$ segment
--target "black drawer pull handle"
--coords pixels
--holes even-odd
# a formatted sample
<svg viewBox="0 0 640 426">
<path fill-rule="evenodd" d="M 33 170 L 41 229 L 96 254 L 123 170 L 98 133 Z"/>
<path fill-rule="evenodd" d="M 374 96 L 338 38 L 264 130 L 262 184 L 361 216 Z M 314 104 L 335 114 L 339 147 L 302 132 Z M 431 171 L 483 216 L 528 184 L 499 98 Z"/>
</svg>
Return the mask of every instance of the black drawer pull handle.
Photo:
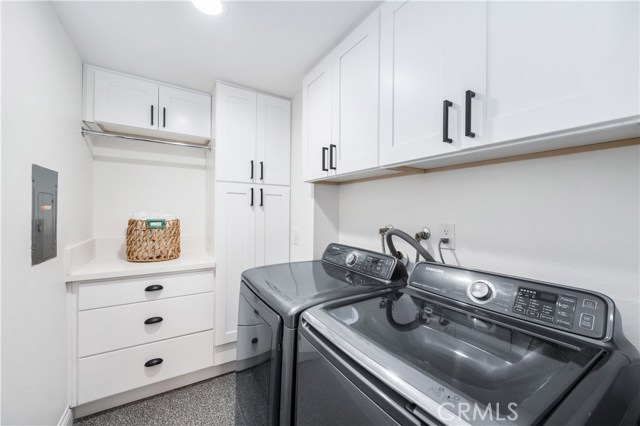
<svg viewBox="0 0 640 426">
<path fill-rule="evenodd" d="M 258 342 L 258 338 L 253 338 L 251 342 L 252 344 L 256 344 Z"/>
<path fill-rule="evenodd" d="M 471 131 L 472 106 L 472 98 L 474 98 L 476 94 L 472 90 L 467 90 L 465 94 L 465 136 L 472 138 L 475 138 L 475 133 Z"/>
<path fill-rule="evenodd" d="M 453 105 L 451 101 L 447 100 L 443 100 L 443 142 L 450 143 L 452 143 L 452 139 L 450 138 L 448 133 L 449 127 L 449 108 Z"/>
<path fill-rule="evenodd" d="M 163 107 L 163 128 L 166 127 L 166 107 Z"/>
<path fill-rule="evenodd" d="M 153 324 L 159 323 L 163 321 L 163 318 L 161 317 L 151 317 L 144 321 L 144 324 L 148 325 Z"/>
<path fill-rule="evenodd" d="M 250 188 L 250 206 L 254 206 L 254 188 Z"/>
<path fill-rule="evenodd" d="M 264 206 L 264 193 L 263 188 L 260 188 L 260 206 Z"/>
<path fill-rule="evenodd" d="M 151 105 L 151 126 L 155 125 L 154 124 L 154 105 Z"/>
<path fill-rule="evenodd" d="M 264 163 L 262 160 L 260 163 L 260 180 L 264 180 Z"/>
<path fill-rule="evenodd" d="M 322 171 L 328 171 L 326 157 L 327 153 L 329 149 L 328 147 L 322 147 Z"/>
<path fill-rule="evenodd" d="M 148 361 L 143 365 L 146 367 L 151 367 L 162 364 L 163 363 L 163 359 L 161 358 L 155 358 Z"/>
<path fill-rule="evenodd" d="M 151 285 L 145 288 L 145 290 L 146 292 L 159 291 L 163 289 L 163 286 L 161 285 L 155 284 L 157 285 Z"/>
<path fill-rule="evenodd" d="M 252 159 L 250 162 L 250 179 L 253 180 L 254 178 L 254 162 Z"/>
</svg>

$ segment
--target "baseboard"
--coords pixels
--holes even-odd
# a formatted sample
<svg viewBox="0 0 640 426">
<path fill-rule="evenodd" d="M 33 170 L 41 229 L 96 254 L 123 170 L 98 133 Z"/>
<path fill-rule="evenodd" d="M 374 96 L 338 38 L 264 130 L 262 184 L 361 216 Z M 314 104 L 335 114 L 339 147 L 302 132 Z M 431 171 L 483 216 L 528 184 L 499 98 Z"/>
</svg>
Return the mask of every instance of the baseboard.
<svg viewBox="0 0 640 426">
<path fill-rule="evenodd" d="M 59 426 L 72 426 L 74 421 L 74 418 L 72 409 L 68 406 L 66 406 L 64 411 L 60 419 L 57 424 Z"/>
<path fill-rule="evenodd" d="M 211 367 L 171 379 L 156 383 L 140 388 L 135 389 L 105 398 L 77 406 L 73 409 L 73 413 L 76 419 L 83 417 L 102 411 L 165 392 L 215 377 L 229 373 L 235 370 L 235 361 L 220 365 Z"/>
</svg>

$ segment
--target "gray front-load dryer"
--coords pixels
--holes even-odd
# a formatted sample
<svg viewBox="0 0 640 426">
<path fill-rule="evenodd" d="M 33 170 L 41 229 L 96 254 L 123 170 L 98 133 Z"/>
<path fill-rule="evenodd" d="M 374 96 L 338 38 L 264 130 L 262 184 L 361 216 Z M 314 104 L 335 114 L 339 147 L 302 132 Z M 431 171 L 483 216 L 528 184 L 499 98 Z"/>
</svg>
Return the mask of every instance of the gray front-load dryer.
<svg viewBox="0 0 640 426">
<path fill-rule="evenodd" d="M 322 260 L 281 264 L 254 268 L 242 273 L 237 340 L 236 395 L 236 424 L 249 426 L 260 425 L 288 425 L 292 423 L 296 357 L 297 328 L 300 315 L 307 308 L 336 299 L 366 293 L 384 294 L 406 285 L 406 270 L 391 256 L 337 244 L 330 244 L 324 252 Z"/>
</svg>

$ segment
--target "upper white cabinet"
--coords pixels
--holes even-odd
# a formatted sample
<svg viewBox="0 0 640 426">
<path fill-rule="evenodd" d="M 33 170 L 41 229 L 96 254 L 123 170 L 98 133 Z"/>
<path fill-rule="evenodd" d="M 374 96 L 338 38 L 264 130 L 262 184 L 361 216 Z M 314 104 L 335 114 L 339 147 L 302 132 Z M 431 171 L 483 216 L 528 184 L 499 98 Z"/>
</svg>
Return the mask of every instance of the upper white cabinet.
<svg viewBox="0 0 640 426">
<path fill-rule="evenodd" d="M 386 2 L 313 69 L 303 81 L 303 131 L 305 180 L 340 180 L 380 175 L 396 170 L 398 166 L 429 168 L 640 136 L 640 104 L 640 14 L 638 2 L 411 1 Z M 377 26 L 379 16 L 379 62 L 377 56 Z M 376 138 L 379 157 L 376 162 Z M 379 121 L 375 114 L 377 102 Z"/>
<path fill-rule="evenodd" d="M 328 55 L 308 73 L 303 82 L 303 110 L 304 176 L 305 180 L 315 180 L 376 167 L 378 163 L 379 116 L 380 12 L 376 10 Z"/>
<path fill-rule="evenodd" d="M 215 92 L 216 162 L 216 179 L 220 181 L 248 183 L 259 183 L 281 185 L 289 185 L 290 167 L 290 101 L 263 94 L 258 94 L 254 91 L 217 83 Z"/>
<path fill-rule="evenodd" d="M 96 68 L 94 84 L 94 112 L 92 121 L 106 123 L 111 123 L 150 129 L 158 129 L 158 85 L 150 82 L 102 70 Z"/>
<path fill-rule="evenodd" d="M 211 138 L 211 95 L 181 88 L 92 66 L 84 65 L 84 121 L 94 123 L 104 130 L 112 130 L 124 133 L 138 134 L 197 142 L 208 142 Z"/>
<path fill-rule="evenodd" d="M 211 118 L 211 96 L 161 85 L 159 88 L 159 118 L 158 123 L 161 130 L 177 133 L 200 136 L 210 138 L 211 134 L 210 122 Z"/>
<path fill-rule="evenodd" d="M 331 58 L 327 57 L 316 66 L 303 80 L 303 142 L 304 180 L 312 180 L 329 176 L 333 173 L 333 168 L 337 166 L 336 160 L 329 157 L 332 142 L 332 65 Z"/>
<path fill-rule="evenodd" d="M 380 61 L 379 46 L 380 14 L 377 10 L 370 16 L 335 49 L 333 55 L 333 105 L 332 109 L 333 143 L 330 147 L 329 158 L 337 157 L 337 173 L 341 174 L 378 166 L 378 142 L 379 74 L 378 70 Z"/>
<path fill-rule="evenodd" d="M 637 119 L 639 112 L 639 2 L 596 2 L 490 2 L 486 4 L 487 24 L 478 36 L 486 40 L 486 84 L 478 89 L 479 94 L 486 99 L 488 131 L 492 142 L 501 142 L 630 118 Z"/>
<path fill-rule="evenodd" d="M 405 2 L 388 2 L 381 6 L 381 131 L 380 156 L 382 164 L 393 164 L 417 158 L 450 152 L 461 147 L 460 122 L 463 115 L 461 77 L 463 63 L 462 22 L 463 2 L 439 2 L 409 1 Z"/>
</svg>

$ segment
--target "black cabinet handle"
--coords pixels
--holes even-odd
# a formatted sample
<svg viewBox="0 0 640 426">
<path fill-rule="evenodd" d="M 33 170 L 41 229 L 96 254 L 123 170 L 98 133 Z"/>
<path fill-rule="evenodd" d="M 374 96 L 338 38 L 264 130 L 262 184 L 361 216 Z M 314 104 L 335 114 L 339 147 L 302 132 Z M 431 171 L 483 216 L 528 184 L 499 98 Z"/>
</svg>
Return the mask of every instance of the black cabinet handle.
<svg viewBox="0 0 640 426">
<path fill-rule="evenodd" d="M 474 98 L 476 94 L 472 90 L 467 90 L 465 94 L 465 136 L 472 138 L 475 138 L 475 133 L 471 131 L 472 106 L 472 98 Z"/>
<path fill-rule="evenodd" d="M 334 163 L 334 159 L 338 160 L 337 159 L 337 146 L 334 144 L 330 144 L 330 161 L 329 168 L 332 170 L 336 170 L 337 167 L 336 166 Z M 334 155 L 334 150 L 335 152 L 335 158 Z"/>
<path fill-rule="evenodd" d="M 155 125 L 154 124 L 154 105 L 151 105 L 151 126 Z"/>
<path fill-rule="evenodd" d="M 151 285 L 145 288 L 145 290 L 146 292 L 159 291 L 163 289 L 163 286 L 161 285 L 155 284 L 157 285 Z"/>
<path fill-rule="evenodd" d="M 163 107 L 163 128 L 166 127 L 166 107 Z"/>
<path fill-rule="evenodd" d="M 263 188 L 260 188 L 260 206 L 263 206 L 264 204 L 264 193 Z"/>
<path fill-rule="evenodd" d="M 250 179 L 253 180 L 254 178 L 254 162 L 252 159 L 250 162 Z"/>
<path fill-rule="evenodd" d="M 254 206 L 254 188 L 251 188 L 250 191 L 250 206 Z"/>
<path fill-rule="evenodd" d="M 163 359 L 161 358 L 155 358 L 148 361 L 143 365 L 146 367 L 152 367 L 163 363 Z"/>
<path fill-rule="evenodd" d="M 322 171 L 327 171 L 329 170 L 326 165 L 326 156 L 329 149 L 330 148 L 324 147 L 322 147 Z"/>
<path fill-rule="evenodd" d="M 253 338 L 251 342 L 252 344 L 256 344 L 258 342 L 258 338 Z"/>
<path fill-rule="evenodd" d="M 443 102 L 443 142 L 449 143 L 453 143 L 451 137 L 450 139 L 448 134 L 449 122 L 449 108 L 453 105 L 451 101 L 445 100 Z"/>
<path fill-rule="evenodd" d="M 260 163 L 260 180 L 264 180 L 264 163 L 262 160 Z"/>
<path fill-rule="evenodd" d="M 163 318 L 161 317 L 152 317 L 144 321 L 144 324 L 149 325 L 159 323 L 163 321 Z"/>
</svg>

